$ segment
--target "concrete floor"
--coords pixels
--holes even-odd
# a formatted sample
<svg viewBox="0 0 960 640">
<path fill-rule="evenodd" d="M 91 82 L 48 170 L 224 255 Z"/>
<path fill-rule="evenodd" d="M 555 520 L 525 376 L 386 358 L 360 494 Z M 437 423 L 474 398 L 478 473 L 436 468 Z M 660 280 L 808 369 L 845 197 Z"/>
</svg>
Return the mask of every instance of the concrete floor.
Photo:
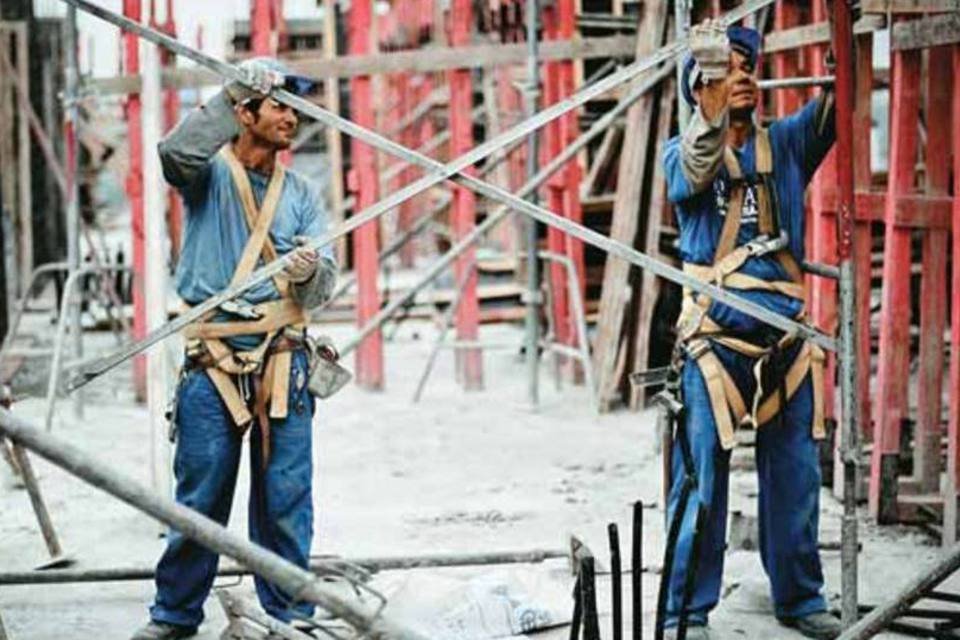
<svg viewBox="0 0 960 640">
<path fill-rule="evenodd" d="M 414 405 L 410 400 L 436 331 L 429 323 L 405 322 L 386 346 L 387 390 L 377 394 L 350 387 L 321 405 L 316 419 L 314 496 L 316 511 L 314 554 L 361 556 L 563 547 L 571 532 L 586 540 L 606 568 L 607 522 L 618 522 L 627 555 L 631 503 L 640 498 L 647 504 L 644 565 L 659 566 L 663 547 L 660 462 L 655 449 L 655 415 L 651 412 L 596 415 L 582 386 L 556 387 L 544 365 L 541 404 L 535 412 L 526 404 L 525 368 L 515 351 L 490 351 L 484 358 L 486 389 L 467 394 L 455 383 L 451 351 L 442 353 L 422 401 Z M 0 587 L 0 613 L 11 640 L 49 640 L 67 638 L 124 639 L 145 620 L 154 589 L 150 582 Z M 78 560 L 76 567 L 151 566 L 163 549 L 162 529 L 152 520 L 40 460 L 36 464 L 52 516 L 67 550 Z M 150 484 L 147 410 L 131 401 L 129 367 L 90 385 L 84 419 L 74 419 L 66 401 L 60 404 L 53 431 L 141 483 Z M 722 602 L 710 619 L 720 638 L 798 638 L 773 620 L 764 573 L 756 552 L 736 551 L 728 555 Z M 905 527 L 880 528 L 862 523 L 861 600 L 876 603 L 889 596 L 940 551 L 923 536 Z M 12 489 L 7 469 L 0 464 L 0 570 L 28 570 L 44 559 L 44 548 L 24 491 Z M 731 508 L 755 514 L 756 474 L 738 470 L 731 481 Z M 560 585 L 558 608 L 568 607 L 569 577 L 561 560 L 517 569 Z M 824 490 L 821 540 L 839 541 L 840 505 Z M 658 575 L 651 572 L 643 574 L 643 637 L 651 637 Z M 225 619 L 215 598 L 209 599 L 199 639 L 217 639 Z M 839 552 L 823 552 L 828 597 L 838 605 Z M 230 528 L 245 532 L 247 476 L 243 470 Z M 482 338 L 501 343 L 523 339 L 519 326 L 483 326 Z M 408 580 L 413 572 L 378 575 L 373 585 L 389 593 Z M 420 572 L 414 583 L 453 574 L 461 578 L 484 574 L 490 569 Z M 14 411 L 39 422 L 44 412 L 41 400 L 24 399 Z M 605 638 L 609 638 L 608 576 L 601 575 L 599 588 Z M 330 325 L 319 327 L 341 341 L 352 334 L 352 326 Z M 110 336 L 98 335 L 90 342 L 103 350 L 114 344 Z M 37 389 L 27 374 L 18 379 L 26 391 Z M 237 589 L 250 593 L 249 578 Z M 566 637 L 566 628 L 549 634 Z"/>
</svg>

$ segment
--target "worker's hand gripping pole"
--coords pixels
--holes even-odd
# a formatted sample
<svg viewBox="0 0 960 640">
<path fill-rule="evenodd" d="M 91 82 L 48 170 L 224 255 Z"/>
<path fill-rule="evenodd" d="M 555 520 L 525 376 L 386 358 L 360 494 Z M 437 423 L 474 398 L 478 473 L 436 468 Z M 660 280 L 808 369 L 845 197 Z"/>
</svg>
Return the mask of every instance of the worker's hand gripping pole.
<svg viewBox="0 0 960 640">
<path fill-rule="evenodd" d="M 310 246 L 318 248 L 391 210 L 400 203 L 446 179 L 452 179 L 482 195 L 492 198 L 581 240 L 697 292 L 728 305 L 785 331 L 795 332 L 829 350 L 836 350 L 832 338 L 715 286 L 703 283 L 675 268 L 543 208 L 523 200 L 504 190 L 462 173 L 473 164 L 595 97 L 673 57 L 684 50 L 684 41 L 676 41 L 543 111 L 445 165 L 411 150 L 325 110 L 306 100 L 281 89 L 270 94 L 273 98 L 317 120 L 409 162 L 426 168 L 430 173 L 359 213 L 333 231 L 311 241 Z M 68 387 L 75 389 L 168 336 L 178 332 L 224 302 L 238 297 L 248 290 L 280 273 L 286 267 L 286 259 L 282 258 L 264 266 L 245 280 L 197 305 L 169 323 L 156 329 L 144 338 L 83 368 Z M 205 55 L 163 34 L 83 0 L 62 0 L 68 3 L 199 63 L 229 79 L 242 81 L 244 77 L 235 67 Z M 724 16 L 725 23 L 732 23 L 765 6 L 774 0 L 751 0 Z"/>
</svg>

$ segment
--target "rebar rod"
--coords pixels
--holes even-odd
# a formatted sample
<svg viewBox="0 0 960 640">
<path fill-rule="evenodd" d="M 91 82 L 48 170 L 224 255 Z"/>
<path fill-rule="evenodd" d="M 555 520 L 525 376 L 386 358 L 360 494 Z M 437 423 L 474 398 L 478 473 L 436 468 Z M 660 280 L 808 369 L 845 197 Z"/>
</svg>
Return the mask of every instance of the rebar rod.
<svg viewBox="0 0 960 640">
<path fill-rule="evenodd" d="M 539 247 L 537 220 L 529 217 L 526 220 L 526 257 L 527 279 L 525 329 L 525 341 L 528 384 L 528 400 L 531 406 L 537 407 L 539 395 L 540 282 L 537 252 Z M 526 34 L 528 50 L 526 68 L 526 84 L 523 90 L 525 113 L 528 120 L 536 114 L 540 90 L 538 48 L 539 39 L 537 31 L 538 0 L 525 0 Z M 526 159 L 526 169 L 528 183 L 536 175 L 539 158 L 538 147 L 538 132 L 533 130 L 527 138 Z M 538 202 L 536 189 L 531 189 L 527 195 L 532 205 Z"/>
<path fill-rule="evenodd" d="M 166 524 L 214 552 L 234 558 L 296 599 L 315 603 L 371 638 L 395 638 L 422 639 L 422 635 L 398 624 L 382 612 L 366 610 L 325 584 L 314 575 L 262 547 L 255 545 L 203 515 L 166 497 L 158 496 L 135 480 L 115 471 L 114 466 L 99 460 L 66 441 L 44 432 L 8 411 L 0 407 L 0 433 L 73 475 Z"/>
</svg>

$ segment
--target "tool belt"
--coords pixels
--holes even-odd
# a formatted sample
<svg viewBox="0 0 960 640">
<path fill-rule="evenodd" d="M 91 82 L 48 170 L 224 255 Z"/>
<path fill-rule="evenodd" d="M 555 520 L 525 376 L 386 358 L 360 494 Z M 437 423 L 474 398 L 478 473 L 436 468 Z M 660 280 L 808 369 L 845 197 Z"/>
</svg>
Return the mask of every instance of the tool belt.
<svg viewBox="0 0 960 640">
<path fill-rule="evenodd" d="M 805 340 L 797 350 L 797 337 L 791 333 L 771 341 L 758 341 L 732 334 L 709 317 L 710 299 L 685 288 L 678 326 L 678 358 L 685 356 L 698 366 L 705 382 L 721 446 L 730 450 L 735 444 L 735 427 L 739 425 L 763 426 L 779 415 L 810 372 L 812 377 L 814 406 L 812 430 L 815 439 L 825 438 L 822 389 L 825 355 L 817 345 Z M 758 127 L 756 138 L 756 166 L 759 179 L 755 183 L 758 205 L 758 238 L 738 247 L 734 246 L 738 235 L 747 185 L 737 159 L 729 147 L 725 148 L 724 163 L 731 181 L 728 209 L 712 265 L 683 264 L 684 271 L 701 281 L 723 288 L 774 292 L 803 301 L 805 297 L 801 271 L 787 244 L 776 218 L 776 194 L 772 177 L 772 156 L 768 131 Z M 742 395 L 733 377 L 713 350 L 716 343 L 753 359 L 756 390 L 749 402 Z M 750 257 L 771 254 L 783 267 L 790 280 L 770 281 L 738 272 Z M 787 352 L 796 350 L 796 355 L 789 365 L 784 362 Z M 795 320 L 803 320 L 805 314 L 802 309 Z"/>
<path fill-rule="evenodd" d="M 291 294 L 289 281 L 282 276 L 274 276 L 274 282 L 281 299 L 250 306 L 240 301 L 232 303 L 227 311 L 241 312 L 243 320 L 216 322 L 210 320 L 217 310 L 211 311 L 202 322 L 184 328 L 188 365 L 203 369 L 213 383 L 238 429 L 244 433 L 255 418 L 261 427 L 264 465 L 269 458 L 270 438 L 270 418 L 284 419 L 288 414 L 289 385 L 293 352 L 306 344 L 305 330 L 306 314 Z M 262 204 L 258 207 L 245 169 L 227 144 L 220 152 L 221 157 L 226 161 L 243 208 L 250 235 L 231 280 L 231 286 L 243 281 L 251 274 L 260 258 L 272 263 L 279 256 L 268 234 L 276 213 L 283 187 L 285 171 L 281 163 L 275 164 Z M 222 339 L 246 335 L 264 335 L 260 345 L 253 350 L 236 350 Z"/>
</svg>

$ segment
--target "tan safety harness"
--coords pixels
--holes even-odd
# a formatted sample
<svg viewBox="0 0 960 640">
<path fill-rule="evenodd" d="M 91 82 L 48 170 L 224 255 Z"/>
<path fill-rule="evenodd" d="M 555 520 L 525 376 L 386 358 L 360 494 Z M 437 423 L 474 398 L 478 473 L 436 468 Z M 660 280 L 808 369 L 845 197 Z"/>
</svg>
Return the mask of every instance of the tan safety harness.
<svg viewBox="0 0 960 640">
<path fill-rule="evenodd" d="M 707 315 L 711 300 L 685 289 L 678 327 L 679 341 L 687 356 L 697 363 L 705 381 L 721 446 L 730 450 L 736 443 L 734 432 L 736 425 L 762 426 L 778 415 L 784 404 L 796 393 L 809 371 L 812 376 L 814 403 L 813 436 L 818 439 L 825 437 L 822 391 L 823 385 L 824 353 L 816 344 L 805 341 L 777 388 L 768 393 L 762 386 L 763 370 L 799 339 L 793 334 L 786 335 L 773 346 L 759 345 L 731 335 Z M 779 246 L 773 254 L 791 279 L 783 281 L 767 281 L 738 271 L 750 257 L 766 253 L 763 242 L 751 242 L 735 248 L 742 217 L 742 211 L 748 186 L 738 160 L 730 148 L 725 147 L 724 162 L 731 183 L 727 212 L 712 265 L 684 264 L 684 271 L 704 282 L 731 289 L 772 291 L 803 301 L 805 296 L 800 268 L 787 246 Z M 759 238 L 771 238 L 780 234 L 774 219 L 775 195 L 772 179 L 773 162 L 769 132 L 759 127 L 756 134 L 756 169 L 759 179 L 755 185 L 757 194 Z M 757 382 L 756 391 L 749 406 L 732 378 L 712 348 L 712 344 L 719 344 L 755 360 L 754 372 Z M 802 309 L 796 319 L 801 321 L 806 314 Z"/>
<path fill-rule="evenodd" d="M 291 295 L 289 280 L 275 275 L 274 282 L 282 298 L 245 308 L 250 320 L 196 323 L 184 329 L 188 354 L 202 354 L 203 367 L 223 400 L 235 424 L 244 433 L 256 416 L 261 428 L 264 463 L 269 457 L 270 418 L 285 418 L 288 414 L 289 383 L 292 361 L 291 347 L 279 348 L 276 339 L 282 332 L 303 335 L 306 319 L 304 311 Z M 285 171 L 281 163 L 276 162 L 262 203 L 258 209 L 247 172 L 227 144 L 220 153 L 229 168 L 242 205 L 250 235 L 231 280 L 232 286 L 246 279 L 253 271 L 261 257 L 268 262 L 276 260 L 278 255 L 268 233 L 276 213 L 283 188 Z M 234 350 L 221 338 L 264 333 L 264 339 L 256 349 L 244 351 Z M 253 414 L 238 385 L 238 377 L 250 375 L 253 382 Z M 207 319 L 217 312 L 213 310 Z"/>
</svg>

